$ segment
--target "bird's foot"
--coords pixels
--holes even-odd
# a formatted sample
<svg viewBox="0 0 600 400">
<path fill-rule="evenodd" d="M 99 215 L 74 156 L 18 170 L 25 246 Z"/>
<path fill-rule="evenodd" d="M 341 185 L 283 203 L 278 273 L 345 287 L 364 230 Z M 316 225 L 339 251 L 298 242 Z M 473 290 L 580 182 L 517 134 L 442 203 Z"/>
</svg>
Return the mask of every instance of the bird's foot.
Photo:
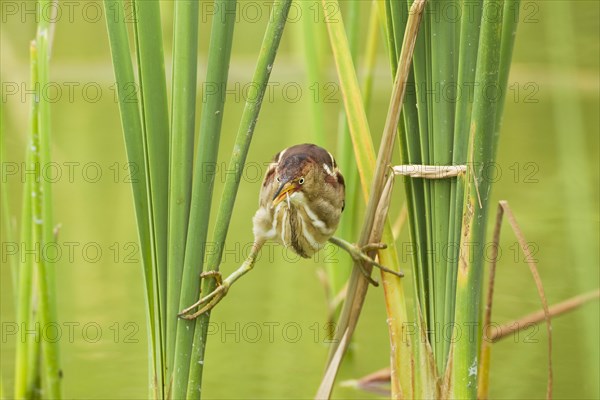
<svg viewBox="0 0 600 400">
<path fill-rule="evenodd" d="M 213 291 L 206 296 L 200 298 L 200 300 L 189 307 L 181 311 L 177 316 L 183 319 L 192 320 L 209 311 L 217 305 L 227 293 L 230 285 L 230 283 L 222 279 L 222 274 L 218 271 L 206 271 L 201 274 L 200 278 L 214 278 L 217 286 Z M 200 309 L 190 314 L 191 311 L 198 307 Z"/>
<path fill-rule="evenodd" d="M 376 250 L 382 250 L 387 248 L 387 244 L 383 243 L 369 243 L 359 248 L 358 246 L 354 245 L 357 252 L 354 254 L 358 256 L 358 260 L 351 254 L 352 257 L 357 261 L 361 260 L 378 268 L 386 272 L 394 275 L 400 277 L 404 277 L 404 274 L 401 272 L 392 270 L 384 266 L 377 262 L 366 253 Z"/>
<path fill-rule="evenodd" d="M 400 272 L 394 271 L 380 264 L 370 257 L 367 253 L 371 251 L 384 249 L 388 246 L 383 243 L 370 243 L 360 247 L 337 237 L 333 237 L 328 240 L 338 246 L 347 252 L 357 264 L 366 279 L 375 286 L 379 286 L 378 282 L 373 279 L 368 271 L 364 267 L 363 263 L 366 263 L 382 270 L 400 277 L 404 275 Z"/>
<path fill-rule="evenodd" d="M 371 277 L 370 273 L 365 270 L 362 262 L 369 264 L 382 270 L 395 275 L 400 276 L 404 276 L 400 274 L 387 268 L 376 261 L 368 255 L 368 252 L 376 250 L 381 250 L 387 248 L 387 245 L 383 243 L 370 243 L 360 247 L 352 243 L 350 248 L 348 248 L 348 252 L 354 261 L 356 261 L 361 271 L 365 277 L 371 284 L 375 286 L 379 286 L 379 283 Z"/>
</svg>

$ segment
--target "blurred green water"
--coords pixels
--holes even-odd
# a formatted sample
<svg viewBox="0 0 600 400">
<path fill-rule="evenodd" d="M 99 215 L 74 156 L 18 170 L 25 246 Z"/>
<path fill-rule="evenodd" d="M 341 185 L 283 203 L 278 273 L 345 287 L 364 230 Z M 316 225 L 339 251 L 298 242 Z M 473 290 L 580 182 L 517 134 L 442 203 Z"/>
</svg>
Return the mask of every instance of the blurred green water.
<svg viewBox="0 0 600 400">
<path fill-rule="evenodd" d="M 66 398 L 144 398 L 147 394 L 146 338 L 141 273 L 137 260 L 134 220 L 117 106 L 111 86 L 113 81 L 103 19 L 94 22 L 92 5 L 85 16 L 77 11 L 75 7 L 72 19 L 63 16 L 57 27 L 51 77 L 58 85 L 48 89 L 48 96 L 63 95 L 53 106 L 54 160 L 59 164 L 48 174 L 60 173 L 54 192 L 56 221 L 60 221 L 60 257 L 57 279 L 65 394 Z M 518 34 L 498 158 L 496 199 L 508 199 L 528 239 L 536 248 L 541 274 L 551 303 L 598 287 L 599 163 L 598 3 L 589 1 L 571 2 L 576 56 L 558 76 L 549 61 L 555 43 L 549 40 L 554 2 L 522 2 L 522 22 Z M 311 398 L 318 384 L 327 353 L 324 294 L 315 273 L 324 256 L 339 257 L 330 250 L 318 260 L 299 260 L 279 247 L 270 246 L 255 270 L 236 287 L 213 315 L 204 380 L 204 398 Z M 321 84 L 318 93 L 303 81 L 299 23 L 289 23 L 272 77 L 272 89 L 265 102 L 248 160 L 250 165 L 241 186 L 224 257 L 223 271 L 231 271 L 240 261 L 251 240 L 251 222 L 265 161 L 285 146 L 310 140 L 308 103 L 317 99 L 325 104 L 329 131 L 334 133 L 341 93 Z M 555 398 L 599 398 L 599 309 L 596 303 L 554 321 Z M 10 15 L 3 7 L 1 44 L 2 112 L 6 165 L 16 165 L 20 173 L 27 125 L 27 96 L 20 84 L 27 82 L 28 42 L 34 33 L 33 16 L 25 14 Z M 532 398 L 545 396 L 546 338 L 543 327 L 494 345 L 492 358 L 491 398 Z M 243 86 L 250 78 L 267 13 L 255 21 L 248 1 L 235 38 L 229 97 L 224 120 L 224 137 L 220 150 L 214 205 L 218 204 L 226 166 L 243 103 Z M 504 229 L 496 290 L 494 321 L 506 321 L 540 308 L 535 287 L 509 229 Z M 341 370 L 340 380 L 357 378 L 388 364 L 388 344 L 382 290 L 371 290 L 355 337 L 354 351 Z M 560 135 L 582 134 L 555 129 L 556 114 L 562 112 L 555 99 L 567 83 L 581 103 L 583 122 L 583 147 L 565 157 Z M 5 235 L 3 239 L 1 302 L 2 328 L 2 375 L 6 389 L 12 387 L 14 338 L 8 331 L 14 320 L 10 271 L 5 259 Z M 370 118 L 373 132 L 381 132 L 389 95 L 389 72 L 382 48 Z M 10 207 L 16 216 L 21 199 L 20 178 L 3 171 L 2 190 L 9 190 Z M 569 203 L 565 191 L 587 186 L 589 195 L 575 204 Z M 572 158 L 584 164 L 589 176 L 586 182 L 563 160 Z M 339 398 L 370 398 L 374 396 L 339 387 L 334 394 Z M 170 43 L 170 3 L 164 3 L 165 40 Z M 581 237 L 570 229 L 569 218 L 592 234 Z M 204 23 L 200 38 L 205 55 L 208 27 Z M 327 80 L 336 83 L 333 65 L 328 63 Z M 396 209 L 403 199 L 399 189 L 395 196 Z M 204 73 L 205 59 L 200 60 L 200 78 Z M 409 257 L 401 255 L 409 270 Z"/>
</svg>

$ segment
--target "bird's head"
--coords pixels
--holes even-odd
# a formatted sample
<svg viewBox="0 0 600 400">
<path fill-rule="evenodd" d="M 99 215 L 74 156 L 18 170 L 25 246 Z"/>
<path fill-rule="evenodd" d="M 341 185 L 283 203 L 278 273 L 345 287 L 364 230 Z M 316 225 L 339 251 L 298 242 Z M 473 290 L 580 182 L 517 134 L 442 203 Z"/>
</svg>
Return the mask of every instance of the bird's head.
<svg viewBox="0 0 600 400">
<path fill-rule="evenodd" d="M 298 192 L 310 191 L 315 182 L 315 171 L 317 166 L 311 159 L 302 154 L 297 154 L 285 158 L 280 162 L 278 170 L 275 177 L 277 188 L 272 200 L 274 206 L 282 201 Z"/>
<path fill-rule="evenodd" d="M 277 187 L 272 199 L 273 207 L 288 198 L 294 200 L 296 193 L 302 193 L 304 200 L 324 195 L 335 187 L 344 183 L 331 154 L 322 148 L 311 144 L 304 144 L 291 147 L 283 151 L 280 155 L 275 174 L 275 183 Z M 343 187 L 341 195 L 343 200 Z"/>
</svg>

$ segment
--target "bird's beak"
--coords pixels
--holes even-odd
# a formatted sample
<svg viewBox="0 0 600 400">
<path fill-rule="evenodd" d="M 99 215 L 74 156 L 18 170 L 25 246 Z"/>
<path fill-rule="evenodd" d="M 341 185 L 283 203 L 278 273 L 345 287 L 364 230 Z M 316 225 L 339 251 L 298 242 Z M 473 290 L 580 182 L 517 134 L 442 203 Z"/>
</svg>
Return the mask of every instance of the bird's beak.
<svg viewBox="0 0 600 400">
<path fill-rule="evenodd" d="M 288 194 L 291 194 L 298 190 L 298 186 L 295 180 L 289 180 L 282 183 L 279 187 L 274 196 L 273 195 L 272 205 L 275 206 L 285 199 Z"/>
</svg>

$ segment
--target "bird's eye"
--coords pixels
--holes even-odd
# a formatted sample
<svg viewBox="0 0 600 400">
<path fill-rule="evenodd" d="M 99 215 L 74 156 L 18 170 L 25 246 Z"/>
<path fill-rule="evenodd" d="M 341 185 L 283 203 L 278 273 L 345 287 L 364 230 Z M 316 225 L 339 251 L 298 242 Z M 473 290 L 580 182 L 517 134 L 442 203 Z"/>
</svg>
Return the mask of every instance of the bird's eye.
<svg viewBox="0 0 600 400">
<path fill-rule="evenodd" d="M 276 181 L 278 182 L 282 182 L 281 181 L 280 177 L 276 177 Z"/>
<path fill-rule="evenodd" d="M 305 180 L 303 177 L 299 179 L 298 183 L 301 185 L 305 182 Z"/>
</svg>

